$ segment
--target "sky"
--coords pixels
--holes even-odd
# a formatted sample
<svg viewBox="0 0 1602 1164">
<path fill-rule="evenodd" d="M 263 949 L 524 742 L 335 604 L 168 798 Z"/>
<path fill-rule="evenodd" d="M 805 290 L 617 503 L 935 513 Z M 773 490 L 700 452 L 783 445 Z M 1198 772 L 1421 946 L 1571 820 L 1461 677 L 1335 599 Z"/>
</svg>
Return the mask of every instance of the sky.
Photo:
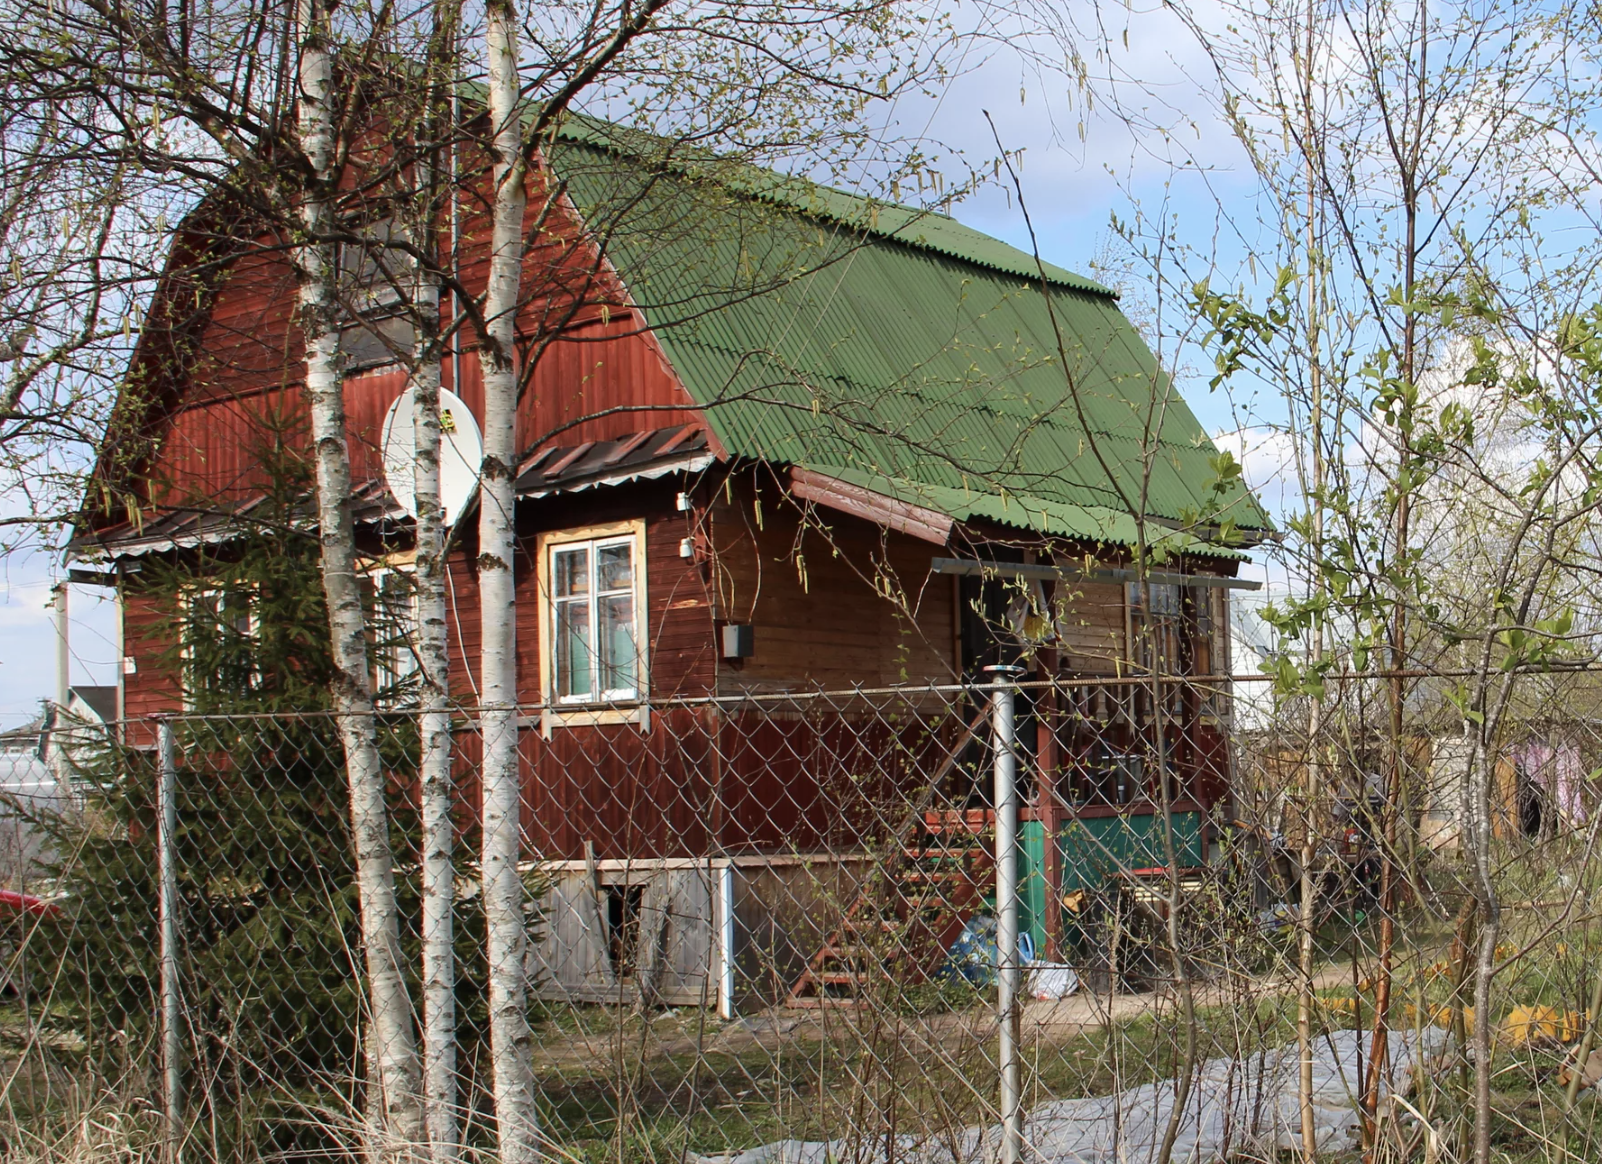
<svg viewBox="0 0 1602 1164">
<path fill-rule="evenodd" d="M 1141 113 L 1184 133 L 1184 152 L 1205 170 L 1174 168 L 1173 137 L 1133 129 L 1101 103 L 1088 112 L 1061 73 L 1041 70 L 1003 43 L 973 49 L 957 79 L 936 99 L 901 98 L 889 116 L 904 133 L 926 135 L 959 149 L 972 161 L 994 157 L 997 137 L 1006 151 L 1022 151 L 1020 180 L 1043 258 L 1086 274 L 1112 251 L 1112 217 L 1130 222 L 1139 213 L 1172 223 L 1178 239 L 1206 254 L 1219 245 L 1222 270 L 1243 269 L 1246 256 L 1231 232 L 1217 230 L 1220 200 L 1247 207 L 1255 187 L 1225 126 L 1212 117 L 1198 79 L 1206 76 L 1205 61 L 1168 7 L 1135 4 L 1104 6 L 1105 46 L 1092 54 L 1098 39 L 1080 39 L 1093 73 L 1141 81 L 1139 100 L 1131 82 L 1119 90 Z M 52 587 L 65 569 L 57 556 L 35 550 L 0 560 L 0 729 L 26 723 L 55 692 L 57 636 L 49 603 Z M 116 682 L 115 610 L 104 589 L 73 585 L 70 599 L 73 684 L 110 684 Z M 1026 250 L 1031 242 L 1014 192 L 1001 182 L 983 187 L 952 210 L 957 219 Z M 1239 425 L 1226 395 L 1208 393 L 1204 377 L 1180 380 L 1187 401 L 1210 433 L 1233 433 Z M 1246 461 L 1250 483 L 1272 489 L 1277 460 L 1254 448 Z M 1126 302 L 1131 313 L 1144 310 L 1138 274 L 1129 275 Z M 1249 564 L 1242 572 L 1262 576 L 1262 567 Z M 1091 7 L 1080 4 L 1073 13 L 1087 17 Z"/>
</svg>

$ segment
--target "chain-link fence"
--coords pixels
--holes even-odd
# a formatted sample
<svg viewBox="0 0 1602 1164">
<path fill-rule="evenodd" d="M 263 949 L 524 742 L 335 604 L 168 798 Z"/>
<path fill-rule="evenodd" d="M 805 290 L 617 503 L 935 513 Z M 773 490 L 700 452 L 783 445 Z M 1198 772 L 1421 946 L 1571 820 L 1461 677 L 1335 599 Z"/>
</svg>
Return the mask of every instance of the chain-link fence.
<svg viewBox="0 0 1602 1164">
<path fill-rule="evenodd" d="M 1251 716 L 1226 682 L 1104 678 L 1039 682 L 998 673 L 981 685 L 700 699 L 606 708 L 528 708 L 521 720 L 528 996 L 540 1139 L 551 1158 L 591 1161 L 855 1162 L 1265 1160 L 1315 1144 L 1320 1158 L 1465 1159 L 1487 1079 L 1498 1159 L 1591 1160 L 1602 1154 L 1593 1112 L 1602 1054 L 1589 1035 L 1602 987 L 1596 839 L 1602 731 L 1572 710 L 1585 675 L 1531 691 L 1488 747 L 1428 701 L 1429 684 L 1413 677 L 1402 732 L 1388 716 L 1390 680 L 1332 681 L 1320 698 L 1275 699 L 1255 676 Z M 7 795 L 7 820 L 31 838 L 6 899 L 5 1093 L 14 1128 L 28 1128 L 115 1107 L 133 1142 L 208 1161 L 359 1154 L 377 1102 L 359 887 L 339 726 L 329 714 L 166 718 L 75 730 L 54 744 L 69 786 L 45 799 Z M 472 715 L 454 719 L 453 1105 L 466 1155 L 494 1153 L 494 1111 L 478 843 L 480 743 Z M 379 721 L 402 961 L 419 1039 L 422 1035 L 425 885 L 419 717 L 393 710 Z"/>
</svg>

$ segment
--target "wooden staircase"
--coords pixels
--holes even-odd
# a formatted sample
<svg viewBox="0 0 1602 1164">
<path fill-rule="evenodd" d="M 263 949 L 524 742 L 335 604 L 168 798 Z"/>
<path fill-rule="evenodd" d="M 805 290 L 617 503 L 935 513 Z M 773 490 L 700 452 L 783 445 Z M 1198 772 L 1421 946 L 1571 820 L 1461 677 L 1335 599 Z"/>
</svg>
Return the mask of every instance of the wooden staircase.
<svg viewBox="0 0 1602 1164">
<path fill-rule="evenodd" d="M 987 809 L 922 812 L 884 867 L 868 879 L 837 928 L 830 932 L 790 990 L 784 1005 L 799 1007 L 860 1004 L 874 981 L 889 978 L 905 985 L 929 980 L 942 964 L 949 949 L 971 917 L 982 909 L 985 896 L 993 886 L 994 811 Z"/>
</svg>

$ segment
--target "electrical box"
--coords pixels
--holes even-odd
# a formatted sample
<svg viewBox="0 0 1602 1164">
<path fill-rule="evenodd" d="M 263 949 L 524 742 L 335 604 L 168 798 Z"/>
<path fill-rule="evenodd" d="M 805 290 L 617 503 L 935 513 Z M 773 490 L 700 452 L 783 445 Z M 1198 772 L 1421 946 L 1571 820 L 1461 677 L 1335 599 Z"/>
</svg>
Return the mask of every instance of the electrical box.
<svg viewBox="0 0 1602 1164">
<path fill-rule="evenodd" d="M 754 625 L 730 623 L 720 627 L 721 639 L 721 657 L 727 660 L 744 659 L 752 657 L 754 653 Z"/>
</svg>

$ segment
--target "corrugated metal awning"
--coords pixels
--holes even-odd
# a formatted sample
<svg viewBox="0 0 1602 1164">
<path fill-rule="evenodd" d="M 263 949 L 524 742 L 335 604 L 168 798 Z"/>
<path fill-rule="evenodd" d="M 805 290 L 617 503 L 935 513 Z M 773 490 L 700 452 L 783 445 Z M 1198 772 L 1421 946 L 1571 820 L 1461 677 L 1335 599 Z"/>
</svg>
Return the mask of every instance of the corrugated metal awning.
<svg viewBox="0 0 1602 1164">
<path fill-rule="evenodd" d="M 714 461 L 705 427 L 694 423 L 640 432 L 614 440 L 541 448 L 524 461 L 515 486 L 519 499 L 532 499 L 704 470 Z M 218 544 L 231 540 L 266 499 L 263 494 L 227 508 L 180 507 L 165 511 L 139 524 L 127 523 L 75 536 L 67 549 L 68 562 L 106 561 Z M 380 476 L 359 483 L 352 490 L 353 513 L 358 526 L 389 522 L 404 526 L 411 521 Z M 309 500 L 298 520 L 309 530 L 315 528 L 315 511 Z"/>
</svg>

